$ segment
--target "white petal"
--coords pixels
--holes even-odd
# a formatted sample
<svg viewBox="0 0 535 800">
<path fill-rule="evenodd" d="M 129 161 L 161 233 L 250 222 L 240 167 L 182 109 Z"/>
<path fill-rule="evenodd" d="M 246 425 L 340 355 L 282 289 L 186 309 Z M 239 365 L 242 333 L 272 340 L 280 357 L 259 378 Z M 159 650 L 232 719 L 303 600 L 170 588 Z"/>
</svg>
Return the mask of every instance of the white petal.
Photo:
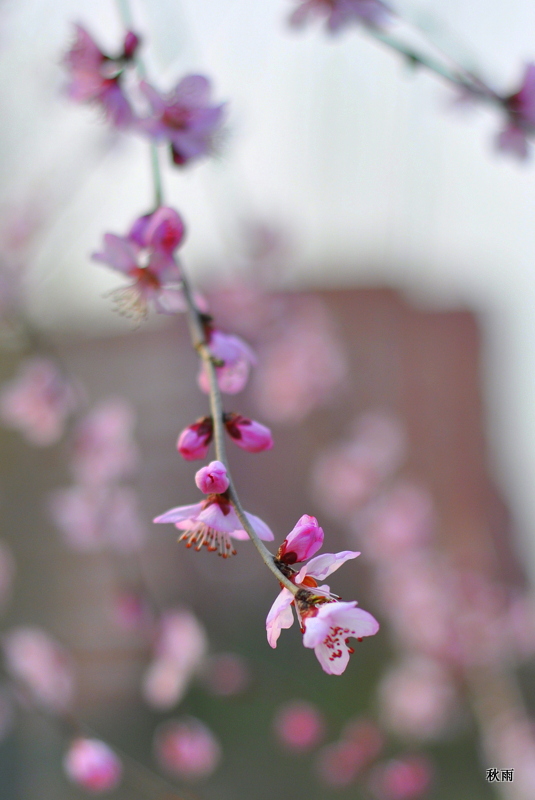
<svg viewBox="0 0 535 800">
<path fill-rule="evenodd" d="M 282 629 L 286 629 L 291 627 L 294 620 L 291 605 L 293 601 L 293 595 L 287 588 L 283 588 L 274 602 L 269 612 L 266 620 L 267 638 L 271 647 L 275 648 Z"/>
<path fill-rule="evenodd" d="M 301 583 L 305 575 L 309 575 L 317 580 L 323 580 L 335 571 L 348 560 L 353 559 L 359 556 L 361 552 L 353 551 L 342 551 L 335 554 L 326 553 L 312 558 L 300 571 L 296 582 Z"/>
</svg>

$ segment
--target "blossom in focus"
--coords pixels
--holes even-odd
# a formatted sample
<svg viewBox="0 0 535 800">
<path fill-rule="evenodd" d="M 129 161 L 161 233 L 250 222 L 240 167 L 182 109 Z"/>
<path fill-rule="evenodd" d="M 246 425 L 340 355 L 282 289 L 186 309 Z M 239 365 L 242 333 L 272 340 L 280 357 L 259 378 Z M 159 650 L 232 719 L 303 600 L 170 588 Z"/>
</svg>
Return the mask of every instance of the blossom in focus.
<svg viewBox="0 0 535 800">
<path fill-rule="evenodd" d="M 388 22 L 390 11 L 389 7 L 380 0 L 297 0 L 300 4 L 290 17 L 291 25 L 300 26 L 306 23 L 310 17 L 325 17 L 327 29 L 333 33 L 337 32 L 347 25 L 354 22 L 376 26 L 380 26 Z"/>
<path fill-rule="evenodd" d="M 154 748 L 157 759 L 161 767 L 172 776 L 188 780 L 197 780 L 208 777 L 217 767 L 221 759 L 222 753 L 220 744 L 209 728 L 198 719 L 191 717 L 184 717 L 163 723 L 156 731 L 154 741 Z"/>
<path fill-rule="evenodd" d="M 508 115 L 508 121 L 503 131 L 498 135 L 497 142 L 499 149 L 508 152 L 522 160 L 529 155 L 528 136 L 535 134 L 535 63 L 527 63 L 521 87 L 517 92 L 503 99 L 503 103 Z"/>
<path fill-rule="evenodd" d="M 74 696 L 74 674 L 71 658 L 64 648 L 43 631 L 37 628 L 21 627 L 9 630 L 2 638 L 5 666 L 8 674 L 28 691 L 32 699 L 41 706 L 54 713 L 62 713 L 69 709 Z"/>
<path fill-rule="evenodd" d="M 194 545 L 198 552 L 205 545 L 209 551 L 218 552 L 224 559 L 236 553 L 232 546 L 230 539 L 246 540 L 250 537 L 243 529 L 234 509 L 225 495 L 214 494 L 207 496 L 201 503 L 174 508 L 154 519 L 154 523 L 174 523 L 176 528 L 183 531 L 178 541 L 185 541 L 188 548 Z M 268 526 L 259 518 L 249 513 L 244 512 L 259 538 L 268 541 L 274 540 L 274 535 Z"/>
<path fill-rule="evenodd" d="M 316 608 L 314 615 L 308 616 L 304 619 L 305 631 L 303 637 L 303 643 L 306 648 L 313 648 L 323 670 L 328 674 L 339 675 L 343 673 L 349 661 L 349 656 L 355 651 L 349 644 L 349 638 L 353 637 L 359 640 L 364 637 L 376 634 L 379 629 L 379 623 L 370 613 L 356 607 L 356 601 L 348 602 L 340 602 L 336 601 L 323 604 Z"/>
<path fill-rule="evenodd" d="M 142 82 L 140 87 L 151 107 L 151 116 L 138 122 L 138 129 L 147 134 L 157 142 L 166 142 L 170 143 L 173 162 L 179 166 L 184 166 L 193 160 L 211 154 L 214 150 L 216 138 L 221 128 L 225 104 L 212 105 L 210 80 L 200 75 L 190 75 L 183 78 L 169 94 L 161 94 L 146 82 Z"/>
<path fill-rule="evenodd" d="M 229 486 L 229 480 L 225 465 L 221 462 L 216 460 L 211 462 L 206 466 L 197 471 L 195 478 L 195 482 L 198 488 L 205 494 L 220 494 L 226 491 Z"/>
<path fill-rule="evenodd" d="M 245 659 L 235 653 L 229 652 L 212 655 L 206 662 L 204 672 L 204 682 L 206 686 L 213 694 L 223 697 L 235 696 L 244 692 L 251 683 L 251 675 L 249 667 Z"/>
<path fill-rule="evenodd" d="M 133 410 L 127 402 L 119 398 L 112 398 L 104 401 L 97 405 L 76 427 L 74 434 L 73 452 L 71 461 L 73 472 L 77 481 L 86 486 L 99 486 L 125 477 L 131 474 L 138 463 L 139 455 L 133 436 L 135 417 Z"/>
<path fill-rule="evenodd" d="M 211 417 L 203 417 L 184 429 L 178 437 L 177 445 L 177 449 L 184 459 L 190 461 L 192 460 L 203 459 L 207 456 L 213 436 L 213 423 Z"/>
<path fill-rule="evenodd" d="M 133 111 L 121 85 L 121 76 L 126 65 L 134 57 L 139 41 L 134 33 L 128 32 L 125 37 L 123 51 L 118 57 L 113 58 L 104 54 L 87 31 L 81 25 L 75 25 L 76 37 L 74 44 L 65 56 L 64 63 L 71 79 L 67 90 L 70 97 L 77 102 L 94 102 L 101 106 L 110 122 L 120 127 L 124 127 L 132 123 L 134 118 Z"/>
<path fill-rule="evenodd" d="M 62 436 L 66 420 L 76 407 L 76 394 L 73 385 L 63 377 L 53 362 L 45 358 L 37 357 L 24 360 L 19 366 L 18 375 L 11 381 L 3 385 L 0 392 L 0 419 L 4 425 L 19 430 L 32 445 L 45 446 L 55 443 Z"/>
<path fill-rule="evenodd" d="M 86 790 L 96 794 L 111 791 L 119 785 L 122 775 L 122 764 L 118 757 L 108 745 L 98 739 L 76 738 L 71 744 L 64 758 L 63 765 L 68 778 L 74 783 Z"/>
<path fill-rule="evenodd" d="M 316 706 L 307 702 L 295 700 L 279 708 L 275 716 L 273 725 L 276 736 L 281 745 L 293 752 L 299 753 L 308 751 L 317 746 L 323 737 L 324 731 L 324 721 L 322 715 Z"/>
<path fill-rule="evenodd" d="M 143 679 L 142 689 L 144 698 L 151 706 L 161 710 L 171 708 L 179 702 L 185 692 L 192 677 L 202 664 L 206 656 L 208 643 L 205 630 L 194 614 L 186 609 L 176 609 L 165 612 L 160 620 L 154 646 L 154 657 Z"/>
<path fill-rule="evenodd" d="M 429 759 L 423 756 L 412 755 L 397 758 L 375 766 L 370 776 L 369 783 L 369 788 L 375 800 L 418 800 L 427 794 L 432 784 L 433 778 L 433 768 Z"/>
<path fill-rule="evenodd" d="M 323 529 L 319 525 L 316 518 L 308 515 L 303 515 L 298 521 L 277 552 L 277 559 L 287 564 L 292 564 L 305 561 L 313 556 L 322 546 L 324 537 Z"/>
<path fill-rule="evenodd" d="M 256 357 L 254 353 L 244 340 L 237 336 L 226 334 L 220 331 L 211 329 L 208 333 L 208 346 L 212 355 L 221 365 L 216 366 L 217 379 L 220 390 L 225 393 L 235 394 L 241 391 L 245 386 L 249 377 L 250 367 L 256 363 Z M 205 365 L 202 362 L 198 378 L 198 383 L 201 390 L 208 394 L 210 390 L 209 380 Z"/>
<path fill-rule="evenodd" d="M 145 215 L 136 220 L 128 234 L 123 237 L 109 233 L 105 234 L 103 252 L 93 254 L 93 259 L 103 263 L 131 278 L 133 282 L 126 287 L 114 291 L 113 296 L 118 312 L 138 321 L 147 317 L 149 304 L 152 303 L 159 313 L 172 314 L 185 309 L 182 293 L 172 286 L 180 281 L 180 269 L 174 257 L 174 252 L 181 242 L 185 231 L 183 222 L 177 212 L 168 207 L 161 206 L 151 214 Z"/>
<path fill-rule="evenodd" d="M 224 422 L 227 432 L 231 437 L 236 445 L 249 452 L 255 453 L 272 449 L 273 445 L 273 440 L 271 432 L 267 427 L 256 421 L 235 413 L 229 413 L 224 415 Z"/>
</svg>

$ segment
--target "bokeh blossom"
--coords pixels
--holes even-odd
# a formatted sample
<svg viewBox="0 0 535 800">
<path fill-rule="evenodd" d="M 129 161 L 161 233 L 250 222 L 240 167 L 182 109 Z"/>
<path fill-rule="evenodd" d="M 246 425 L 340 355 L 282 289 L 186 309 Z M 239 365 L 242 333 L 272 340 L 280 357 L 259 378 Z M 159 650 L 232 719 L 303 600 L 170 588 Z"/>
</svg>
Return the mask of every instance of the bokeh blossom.
<svg viewBox="0 0 535 800">
<path fill-rule="evenodd" d="M 418 800 L 427 795 L 433 781 L 433 770 L 430 760 L 421 754 L 401 757 L 376 765 L 371 773 L 369 781 L 369 788 L 372 795 L 376 800 Z"/>
<path fill-rule="evenodd" d="M 179 166 L 184 166 L 196 159 L 213 153 L 217 136 L 221 129 L 225 104 L 213 105 L 211 98 L 211 83 L 206 77 L 199 75 L 190 75 L 183 78 L 169 94 L 162 94 L 146 82 L 142 82 L 140 87 L 150 105 L 151 111 L 150 116 L 138 122 L 138 129 L 147 134 L 157 142 L 166 142 L 170 144 L 173 162 Z"/>
<path fill-rule="evenodd" d="M 122 314 L 139 321 L 147 316 L 151 302 L 159 313 L 172 314 L 185 309 L 182 294 L 176 287 L 180 280 L 180 269 L 174 257 L 174 252 L 181 242 L 185 231 L 183 222 L 177 212 L 168 207 L 161 206 L 154 212 L 137 219 L 126 236 L 121 237 L 110 233 L 105 234 L 103 252 L 93 254 L 93 259 L 101 262 L 126 275 L 133 282 L 126 287 L 115 290 L 112 295 L 118 311 Z"/>
<path fill-rule="evenodd" d="M 242 656 L 231 652 L 223 652 L 211 656 L 205 663 L 203 673 L 204 684 L 214 695 L 222 697 L 229 697 L 241 694 L 249 687 L 252 677 L 248 663 Z"/>
<path fill-rule="evenodd" d="M 301 700 L 294 700 L 279 708 L 273 721 L 274 731 L 278 741 L 287 750 L 297 753 L 307 752 L 317 746 L 323 737 L 325 726 L 322 714 L 315 705 Z"/>
<path fill-rule="evenodd" d="M 384 737 L 376 723 L 364 718 L 358 718 L 349 722 L 342 732 L 340 739 L 322 748 L 318 754 L 316 765 L 317 773 L 324 784 L 335 788 L 341 788 L 352 784 L 362 771 L 370 765 L 378 756 L 384 745 Z"/>
<path fill-rule="evenodd" d="M 70 81 L 67 92 L 74 101 L 94 103 L 100 105 L 110 122 L 119 127 L 126 127 L 133 122 L 134 116 L 130 103 L 123 90 L 122 77 L 125 67 L 133 58 L 139 43 L 138 37 L 130 31 L 126 34 L 122 53 L 116 57 L 105 55 L 85 28 L 80 25 L 75 25 L 76 40 L 64 58 L 64 63 L 69 75 Z"/>
<path fill-rule="evenodd" d="M 208 346 L 211 353 L 218 363 L 216 370 L 218 384 L 221 391 L 230 394 L 235 394 L 241 391 L 247 383 L 251 366 L 256 364 L 256 356 L 247 343 L 238 336 L 226 334 L 218 330 L 208 329 Z M 205 364 L 201 363 L 200 371 L 198 377 L 198 384 L 202 391 L 208 394 L 210 390 L 210 386 Z"/>
<path fill-rule="evenodd" d="M 193 781 L 208 777 L 217 768 L 222 756 L 222 752 L 220 744 L 210 729 L 198 719 L 191 717 L 185 717 L 163 723 L 156 731 L 154 739 L 154 748 L 157 759 L 163 769 L 171 775 L 179 778 Z"/>
<path fill-rule="evenodd" d="M 122 775 L 122 763 L 111 748 L 105 743 L 97 739 L 77 738 L 71 744 L 64 758 L 64 768 L 67 775 L 72 782 L 89 792 L 97 794 L 111 791 L 119 785 Z"/>
<path fill-rule="evenodd" d="M 61 374 L 53 361 L 40 357 L 25 359 L 20 365 L 17 376 L 11 381 L 3 385 L 0 392 L 0 419 L 4 425 L 19 430 L 32 445 L 45 446 L 55 443 L 63 433 L 66 420 L 77 407 L 77 399 L 75 387 Z"/>
<path fill-rule="evenodd" d="M 377 26 L 381 26 L 388 21 L 390 14 L 389 6 L 379 0 L 297 0 L 300 4 L 290 17 L 290 22 L 295 26 L 300 26 L 308 22 L 309 18 L 319 17 L 325 18 L 326 26 L 332 33 L 338 32 L 344 27 L 354 22 Z"/>
</svg>

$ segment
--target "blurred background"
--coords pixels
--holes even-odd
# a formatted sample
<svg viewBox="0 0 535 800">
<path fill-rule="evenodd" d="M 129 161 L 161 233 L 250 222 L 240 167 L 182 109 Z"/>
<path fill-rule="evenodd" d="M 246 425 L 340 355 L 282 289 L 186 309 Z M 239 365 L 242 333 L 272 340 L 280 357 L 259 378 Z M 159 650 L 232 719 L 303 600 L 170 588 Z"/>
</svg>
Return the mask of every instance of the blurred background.
<svg viewBox="0 0 535 800">
<path fill-rule="evenodd" d="M 0 66 L 3 75 L 1 189 L 3 417 L 0 490 L 5 550 L 0 567 L 5 676 L 0 702 L 2 787 L 8 800 L 76 799 L 87 795 L 64 776 L 61 759 L 73 733 L 105 739 L 123 758 L 124 778 L 113 798 L 368 798 L 392 800 L 501 797 L 530 800 L 535 796 L 535 742 L 532 728 L 535 627 L 531 588 L 535 574 L 535 422 L 535 335 L 533 278 L 535 185 L 532 166 L 497 151 L 494 141 L 504 122 L 498 110 L 462 103 L 453 88 L 407 65 L 357 26 L 333 38 L 316 24 L 297 32 L 287 25 L 293 2 L 131 2 L 151 80 L 164 91 L 189 72 L 210 75 L 217 102 L 228 101 L 227 126 L 216 156 L 184 171 L 172 170 L 162 149 L 166 201 L 180 210 L 189 231 L 180 257 L 222 329 L 245 337 L 260 359 L 246 392 L 227 401 L 226 408 L 255 418 L 272 428 L 276 447 L 266 454 L 229 453 L 243 504 L 271 525 L 279 545 L 303 512 L 317 516 L 325 531 L 325 551 L 359 549 L 363 554 L 337 574 L 332 587 L 345 599 L 356 599 L 382 622 L 381 634 L 358 645 L 344 677 L 325 676 L 296 629 L 283 633 L 275 652 L 265 642 L 264 620 L 278 589 L 247 542 L 228 562 L 178 546 L 172 527 L 152 527 L 151 518 L 176 505 L 200 500 L 192 480 L 198 465 L 181 461 L 174 446 L 179 431 L 207 412 L 184 319 L 152 319 L 138 329 L 112 312 L 109 294 L 122 279 L 89 259 L 107 230 L 120 233 L 151 206 L 149 147 L 141 137 L 109 129 L 96 108 L 76 106 L 66 97 L 62 59 L 72 40 L 73 21 L 85 25 L 106 52 L 116 52 L 124 31 L 112 0 L 54 3 L 3 0 L 0 6 Z M 396 4 L 417 32 L 483 75 L 501 94 L 516 91 L 533 48 L 534 7 L 526 1 L 422 2 Z M 58 417 L 47 432 L 31 387 L 52 382 Z M 192 658 L 167 672 L 162 666 L 171 639 Z M 515 769 L 515 781 L 486 781 L 487 768 Z M 26 407 L 26 428 L 4 409 Z M 101 468 L 114 487 L 111 495 L 93 476 Z"/>
</svg>

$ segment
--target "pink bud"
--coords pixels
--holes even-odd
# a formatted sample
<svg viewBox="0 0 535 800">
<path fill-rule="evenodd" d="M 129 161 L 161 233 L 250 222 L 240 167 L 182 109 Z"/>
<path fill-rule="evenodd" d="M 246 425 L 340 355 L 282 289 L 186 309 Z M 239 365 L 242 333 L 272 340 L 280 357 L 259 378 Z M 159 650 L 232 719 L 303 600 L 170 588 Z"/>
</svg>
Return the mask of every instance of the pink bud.
<svg viewBox="0 0 535 800">
<path fill-rule="evenodd" d="M 132 31 L 128 31 L 125 38 L 124 45 L 123 57 L 128 60 L 133 58 L 138 47 L 140 43 L 139 37 Z"/>
<path fill-rule="evenodd" d="M 196 473 L 195 480 L 197 487 L 206 494 L 220 494 L 226 491 L 229 485 L 229 481 L 225 465 L 219 461 L 213 461 L 207 466 L 202 468 Z"/>
<path fill-rule="evenodd" d="M 298 521 L 279 549 L 277 558 L 287 564 L 292 564 L 304 561 L 312 556 L 322 546 L 324 535 L 322 528 L 319 526 L 316 518 L 305 514 Z"/>
<path fill-rule="evenodd" d="M 184 459 L 188 461 L 205 458 L 208 453 L 213 434 L 213 425 L 211 417 L 204 417 L 186 428 L 181 433 L 177 442 L 177 449 Z"/>
<path fill-rule="evenodd" d="M 227 431 L 238 446 L 247 451 L 254 453 L 272 449 L 273 445 L 273 439 L 270 429 L 263 425 L 253 420 L 246 418 L 239 414 L 232 413 L 225 415 L 225 424 Z"/>
<path fill-rule="evenodd" d="M 100 740 L 79 738 L 73 741 L 64 759 L 64 769 L 71 781 L 91 792 L 98 793 L 109 791 L 117 787 L 120 782 L 122 773 L 122 766 L 120 760 L 109 746 Z"/>
<path fill-rule="evenodd" d="M 280 708 L 274 720 L 274 729 L 279 742 L 286 748 L 294 752 L 305 752 L 317 746 L 323 736 L 324 730 L 324 722 L 321 714 L 315 706 L 303 701 L 293 701 Z"/>
</svg>

